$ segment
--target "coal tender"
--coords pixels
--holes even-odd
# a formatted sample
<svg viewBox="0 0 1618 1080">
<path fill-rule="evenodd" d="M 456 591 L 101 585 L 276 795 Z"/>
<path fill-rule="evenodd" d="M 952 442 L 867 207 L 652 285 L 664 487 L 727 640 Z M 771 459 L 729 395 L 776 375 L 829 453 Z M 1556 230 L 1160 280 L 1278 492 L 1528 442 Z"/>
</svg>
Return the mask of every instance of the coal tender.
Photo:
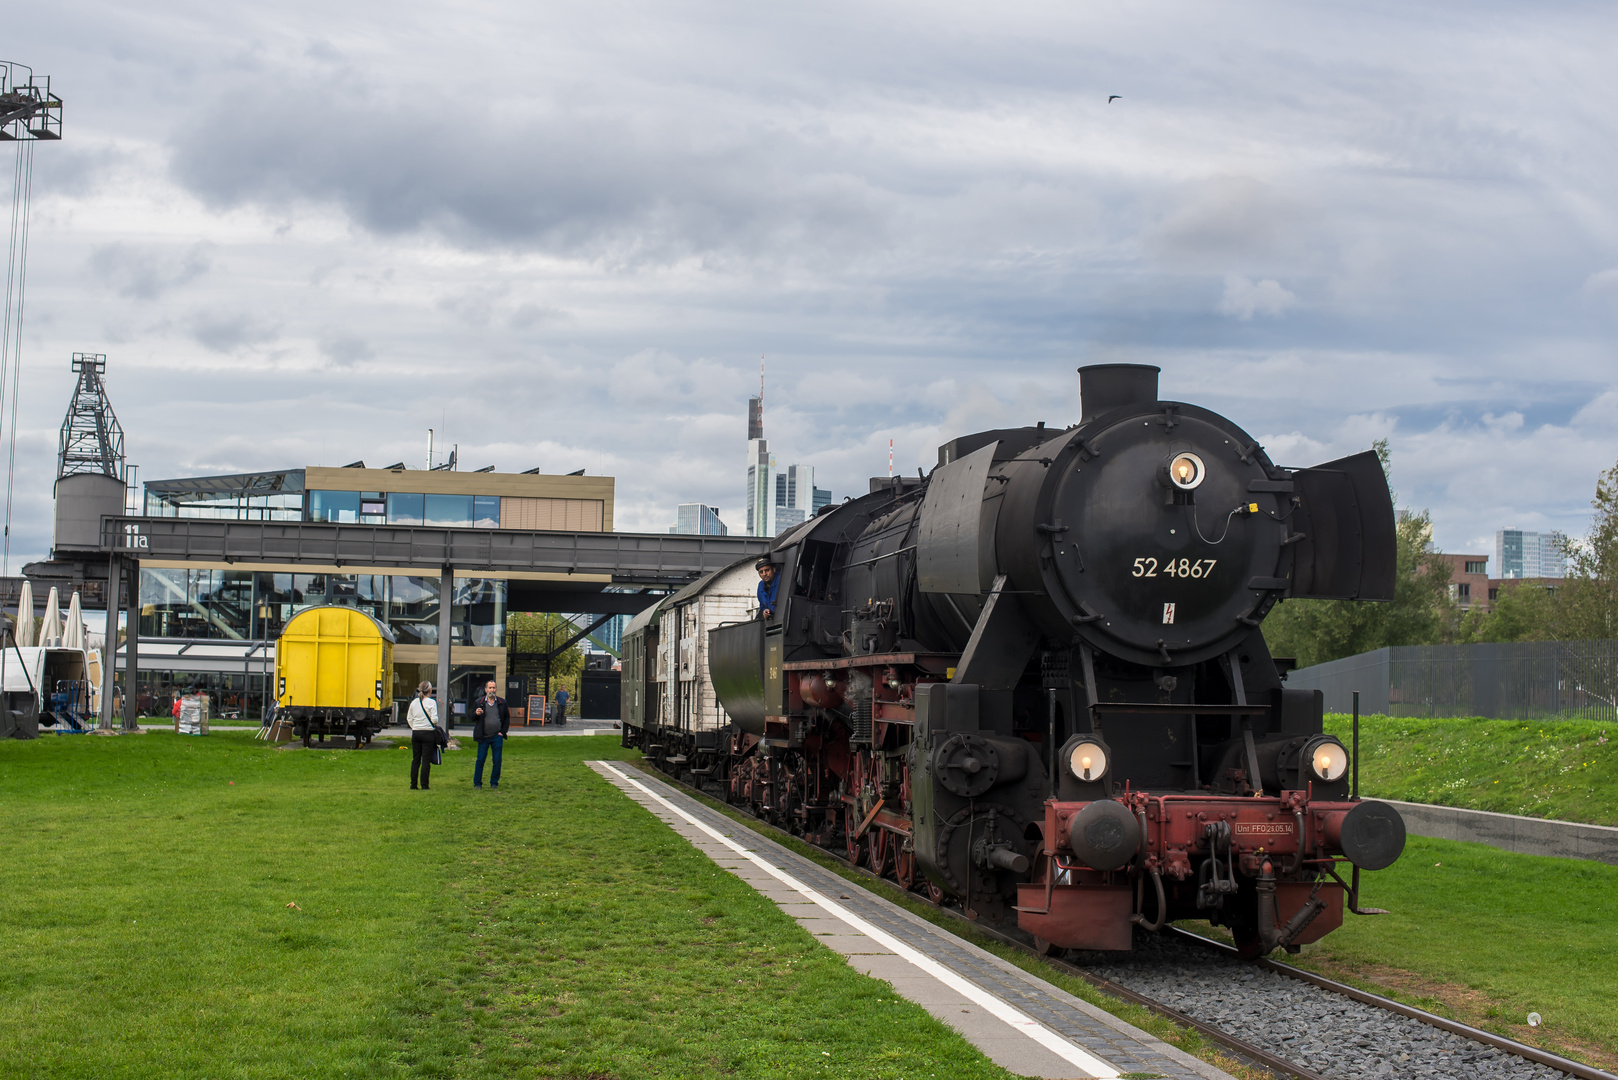
<svg viewBox="0 0 1618 1080">
<path fill-rule="evenodd" d="M 1226 926 L 1250 956 L 1315 941 L 1337 927 L 1357 899 L 1358 871 L 1387 868 L 1403 851 L 1405 826 L 1393 807 L 1353 796 L 1348 748 L 1324 731 L 1321 692 L 1287 688 L 1260 630 L 1265 616 L 1285 598 L 1390 599 L 1395 586 L 1395 521 L 1385 476 L 1373 452 L 1297 470 L 1275 466 L 1255 439 L 1227 418 L 1197 405 L 1159 399 L 1157 367 L 1102 364 L 1081 369 L 1081 422 L 980 432 L 946 443 L 927 477 L 873 479 L 871 494 L 829 509 L 778 538 L 770 554 L 782 583 L 773 616 L 711 630 L 708 673 L 731 724 L 729 742 L 701 770 L 731 800 L 974 917 L 1015 921 L 1045 948 L 1128 950 L 1133 931 L 1191 917 Z"/>
</svg>

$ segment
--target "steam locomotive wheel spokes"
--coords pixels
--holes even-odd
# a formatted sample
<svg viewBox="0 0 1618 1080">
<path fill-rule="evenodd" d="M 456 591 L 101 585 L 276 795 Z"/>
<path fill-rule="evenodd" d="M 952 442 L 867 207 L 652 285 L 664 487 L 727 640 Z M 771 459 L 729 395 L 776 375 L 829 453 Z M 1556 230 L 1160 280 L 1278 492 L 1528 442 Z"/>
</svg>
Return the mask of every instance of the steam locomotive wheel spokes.
<svg viewBox="0 0 1618 1080">
<path fill-rule="evenodd" d="M 855 834 L 860 822 L 855 808 L 845 808 L 845 831 L 847 856 L 850 863 L 857 866 L 863 863 L 869 836 L 856 838 Z"/>
<path fill-rule="evenodd" d="M 869 854 L 868 861 L 869 868 L 880 877 L 885 874 L 889 855 L 891 834 L 880 828 L 870 828 L 867 833 Z"/>
<path fill-rule="evenodd" d="M 900 887 L 908 891 L 915 886 L 915 869 L 914 852 L 901 848 L 895 852 L 894 862 L 896 879 Z"/>
</svg>

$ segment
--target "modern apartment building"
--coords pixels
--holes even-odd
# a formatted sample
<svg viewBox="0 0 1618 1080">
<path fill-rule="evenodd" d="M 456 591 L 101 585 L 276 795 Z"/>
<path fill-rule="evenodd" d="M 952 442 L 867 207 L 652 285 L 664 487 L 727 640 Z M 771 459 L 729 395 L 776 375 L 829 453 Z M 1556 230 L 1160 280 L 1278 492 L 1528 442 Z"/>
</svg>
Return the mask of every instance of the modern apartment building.
<svg viewBox="0 0 1618 1080">
<path fill-rule="evenodd" d="M 1494 570 L 1500 579 L 1548 578 L 1558 579 L 1566 576 L 1565 538 L 1558 532 L 1541 532 L 1513 529 L 1505 529 L 1496 531 Z"/>
</svg>

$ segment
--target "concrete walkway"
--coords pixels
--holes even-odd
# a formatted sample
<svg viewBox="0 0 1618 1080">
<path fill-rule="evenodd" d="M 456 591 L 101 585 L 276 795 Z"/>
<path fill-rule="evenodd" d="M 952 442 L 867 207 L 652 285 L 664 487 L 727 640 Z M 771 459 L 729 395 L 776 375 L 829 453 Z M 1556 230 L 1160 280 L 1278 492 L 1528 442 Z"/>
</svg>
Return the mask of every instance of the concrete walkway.
<svg viewBox="0 0 1618 1080">
<path fill-rule="evenodd" d="M 1233 1080 L 1226 1073 L 1183 1052 L 840 877 L 624 762 L 589 762 L 590 767 L 728 871 L 745 881 L 858 971 L 889 983 L 897 992 L 955 1029 L 997 1064 L 1018 1075 L 1051 1078 L 1117 1078 L 1122 1073 L 1152 1075 L 1171 1080 Z"/>
</svg>

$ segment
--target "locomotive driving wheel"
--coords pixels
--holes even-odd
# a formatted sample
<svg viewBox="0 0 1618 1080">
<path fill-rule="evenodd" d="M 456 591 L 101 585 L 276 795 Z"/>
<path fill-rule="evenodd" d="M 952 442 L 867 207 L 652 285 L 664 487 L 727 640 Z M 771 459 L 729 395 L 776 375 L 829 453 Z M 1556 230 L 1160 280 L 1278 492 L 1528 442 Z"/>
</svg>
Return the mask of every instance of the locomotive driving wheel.
<svg viewBox="0 0 1618 1080">
<path fill-rule="evenodd" d="M 868 845 L 868 864 L 870 869 L 880 877 L 885 875 L 892 845 L 890 833 L 880 828 L 870 828 L 867 833 Z"/>
<path fill-rule="evenodd" d="M 914 852 L 902 844 L 895 853 L 894 860 L 895 877 L 900 887 L 908 891 L 914 887 L 916 878 Z"/>
<path fill-rule="evenodd" d="M 850 863 L 857 866 L 862 864 L 865 860 L 869 836 L 855 838 L 859 823 L 859 815 L 854 807 L 846 807 L 845 812 L 844 830 L 847 857 Z"/>
</svg>

